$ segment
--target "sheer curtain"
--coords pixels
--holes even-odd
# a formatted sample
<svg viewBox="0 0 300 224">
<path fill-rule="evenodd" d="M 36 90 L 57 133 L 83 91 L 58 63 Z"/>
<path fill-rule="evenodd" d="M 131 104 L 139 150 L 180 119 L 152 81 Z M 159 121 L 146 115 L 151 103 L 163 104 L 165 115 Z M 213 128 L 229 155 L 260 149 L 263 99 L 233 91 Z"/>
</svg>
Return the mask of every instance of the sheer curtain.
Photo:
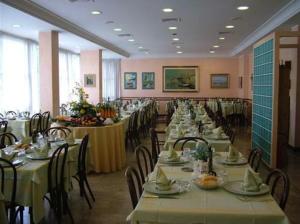
<svg viewBox="0 0 300 224">
<path fill-rule="evenodd" d="M 39 60 L 38 62 L 39 54 L 38 45 L 32 41 L 0 33 L 0 111 L 4 112 L 9 110 L 20 111 L 29 111 L 33 113 L 40 111 L 39 92 Z"/>
<path fill-rule="evenodd" d="M 103 87 L 102 94 L 105 99 L 109 98 L 108 97 L 112 100 L 113 100 L 119 97 L 120 91 L 120 60 L 118 59 L 103 59 L 102 68 L 102 78 L 103 84 L 102 82 Z"/>
<path fill-rule="evenodd" d="M 66 103 L 71 101 L 72 99 L 72 90 L 74 87 L 76 82 L 80 83 L 80 59 L 79 55 L 68 51 L 62 50 L 60 50 L 59 55 L 59 80 L 60 100 L 60 104 L 66 104 Z"/>
</svg>

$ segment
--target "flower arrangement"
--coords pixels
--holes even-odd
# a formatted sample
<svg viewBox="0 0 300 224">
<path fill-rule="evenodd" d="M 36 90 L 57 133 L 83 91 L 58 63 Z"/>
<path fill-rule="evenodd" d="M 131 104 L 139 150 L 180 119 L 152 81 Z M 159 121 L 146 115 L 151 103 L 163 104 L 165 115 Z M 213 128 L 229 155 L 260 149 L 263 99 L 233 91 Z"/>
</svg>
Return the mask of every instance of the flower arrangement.
<svg viewBox="0 0 300 224">
<path fill-rule="evenodd" d="M 204 143 L 200 143 L 198 142 L 195 148 L 195 150 L 192 154 L 193 158 L 196 160 L 202 160 L 206 162 L 207 162 L 208 158 L 208 152 L 209 154 L 208 145 Z"/>
</svg>

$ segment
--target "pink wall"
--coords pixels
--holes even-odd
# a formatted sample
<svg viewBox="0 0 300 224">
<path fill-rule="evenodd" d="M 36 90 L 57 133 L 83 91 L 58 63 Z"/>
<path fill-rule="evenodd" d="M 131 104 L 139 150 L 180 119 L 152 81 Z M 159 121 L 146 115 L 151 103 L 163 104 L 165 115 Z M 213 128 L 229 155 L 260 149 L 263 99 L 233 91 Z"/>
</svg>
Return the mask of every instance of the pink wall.
<svg viewBox="0 0 300 224">
<path fill-rule="evenodd" d="M 149 59 L 121 59 L 121 96 L 124 97 L 221 97 L 238 97 L 238 74 L 239 62 L 237 57 L 230 58 L 195 58 L 167 59 L 163 58 Z M 181 92 L 177 93 L 171 92 L 162 92 L 162 66 L 199 66 L 199 92 Z M 226 89 L 210 89 L 210 75 L 215 73 L 226 73 L 230 74 L 230 88 Z M 155 90 L 142 90 L 142 80 L 141 73 L 144 72 L 155 72 Z M 137 90 L 124 90 L 124 72 L 137 72 Z"/>
<path fill-rule="evenodd" d="M 251 86 L 252 84 L 251 77 L 253 73 L 253 68 L 252 64 L 253 58 L 252 60 L 253 55 L 251 51 L 250 53 L 245 53 L 239 56 L 239 76 L 242 77 L 243 81 L 243 88 L 240 88 L 238 91 L 238 96 L 241 98 L 252 99 L 252 90 Z"/>
</svg>

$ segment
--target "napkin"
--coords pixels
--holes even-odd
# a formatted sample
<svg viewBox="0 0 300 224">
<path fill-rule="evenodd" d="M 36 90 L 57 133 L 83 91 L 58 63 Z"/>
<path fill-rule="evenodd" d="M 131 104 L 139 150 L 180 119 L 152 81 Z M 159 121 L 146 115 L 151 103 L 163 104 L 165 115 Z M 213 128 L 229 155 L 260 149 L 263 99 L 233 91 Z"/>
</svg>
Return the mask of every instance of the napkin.
<svg viewBox="0 0 300 224">
<path fill-rule="evenodd" d="M 168 179 L 163 171 L 160 166 L 157 167 L 156 180 L 156 186 L 158 190 L 169 190 L 171 187 L 171 180 Z"/>
<path fill-rule="evenodd" d="M 4 160 L 12 161 L 14 157 L 15 157 L 17 153 L 15 152 L 6 153 L 4 150 L 1 150 L 1 158 L 6 159 Z"/>
<path fill-rule="evenodd" d="M 242 184 L 242 188 L 246 191 L 251 192 L 255 192 L 260 190 L 260 187 L 262 183 L 262 179 L 260 178 L 259 173 L 255 172 L 251 167 L 248 167 L 245 172 L 244 179 Z"/>
<path fill-rule="evenodd" d="M 232 162 L 233 162 L 237 161 L 239 157 L 239 153 L 236 149 L 236 148 L 231 145 L 229 145 L 228 149 L 229 147 L 229 149 L 226 160 Z"/>
<path fill-rule="evenodd" d="M 214 134 L 219 137 L 220 137 L 223 132 L 221 125 L 220 127 L 216 128 L 212 130 L 213 134 Z"/>
<path fill-rule="evenodd" d="M 170 161 L 179 161 L 180 158 L 177 153 L 172 146 L 173 145 L 170 145 L 168 151 L 168 155 L 167 160 Z"/>
</svg>

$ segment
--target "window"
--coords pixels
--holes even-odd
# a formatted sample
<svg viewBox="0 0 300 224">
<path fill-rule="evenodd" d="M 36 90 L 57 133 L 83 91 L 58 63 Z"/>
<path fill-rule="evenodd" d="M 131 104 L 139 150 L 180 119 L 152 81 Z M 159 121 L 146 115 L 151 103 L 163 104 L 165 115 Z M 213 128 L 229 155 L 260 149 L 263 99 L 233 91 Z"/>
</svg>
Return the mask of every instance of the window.
<svg viewBox="0 0 300 224">
<path fill-rule="evenodd" d="M 39 84 L 39 53 L 38 44 L 26 39 L 19 38 L 2 33 L 0 33 L 0 111 L 4 112 L 9 110 L 20 111 L 29 111 L 33 113 L 40 111 Z"/>
<path fill-rule="evenodd" d="M 66 104 L 66 103 L 71 101 L 72 99 L 72 90 L 74 87 L 76 82 L 80 83 L 80 59 L 79 55 L 68 51 L 62 50 L 60 50 L 59 55 L 59 82 L 60 100 L 60 104 Z"/>
<path fill-rule="evenodd" d="M 118 59 L 103 59 L 102 68 L 102 82 L 103 88 L 102 92 L 103 98 L 113 100 L 119 97 L 120 83 L 120 60 Z"/>
</svg>

